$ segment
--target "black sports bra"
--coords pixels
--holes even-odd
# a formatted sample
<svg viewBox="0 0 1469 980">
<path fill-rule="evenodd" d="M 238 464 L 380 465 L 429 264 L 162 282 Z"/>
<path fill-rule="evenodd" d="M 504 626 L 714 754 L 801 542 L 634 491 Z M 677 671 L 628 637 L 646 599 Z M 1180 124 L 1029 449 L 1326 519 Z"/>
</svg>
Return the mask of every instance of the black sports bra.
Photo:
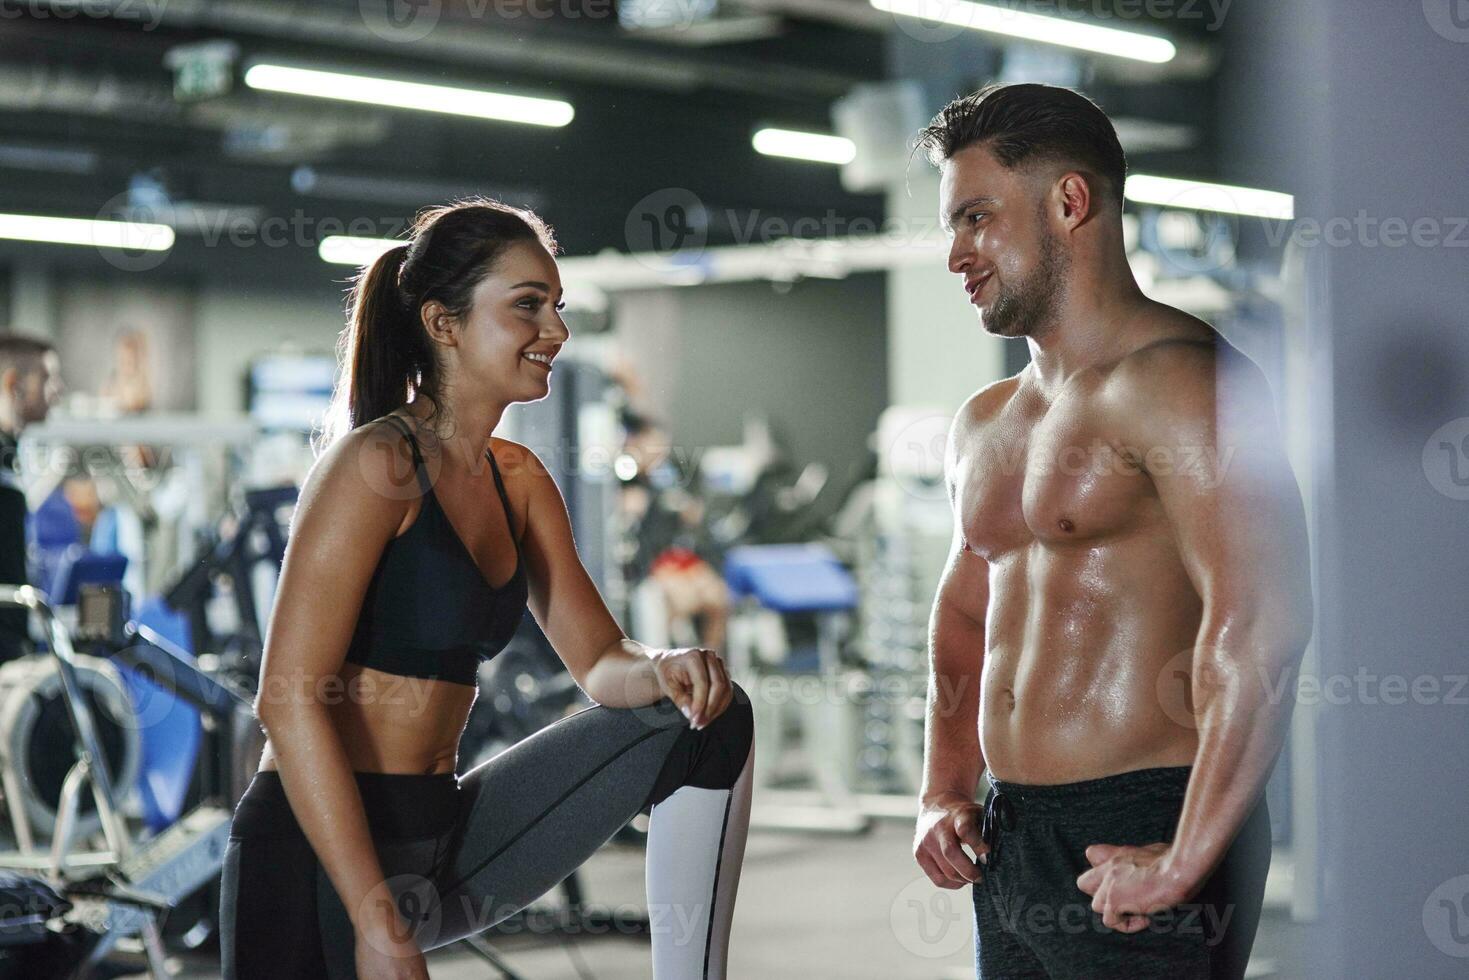
<svg viewBox="0 0 1469 980">
<path fill-rule="evenodd" d="M 516 569 L 509 581 L 498 587 L 490 586 L 436 499 L 415 437 L 404 421 L 390 415 L 383 417 L 407 436 L 412 449 L 416 475 L 424 497 L 420 513 L 407 530 L 387 543 L 364 596 L 361 614 L 344 660 L 394 674 L 476 685 L 479 662 L 493 657 L 508 643 L 524 616 L 528 595 L 523 556 L 514 532 L 513 514 L 493 452 L 486 451 L 517 555 Z"/>
</svg>

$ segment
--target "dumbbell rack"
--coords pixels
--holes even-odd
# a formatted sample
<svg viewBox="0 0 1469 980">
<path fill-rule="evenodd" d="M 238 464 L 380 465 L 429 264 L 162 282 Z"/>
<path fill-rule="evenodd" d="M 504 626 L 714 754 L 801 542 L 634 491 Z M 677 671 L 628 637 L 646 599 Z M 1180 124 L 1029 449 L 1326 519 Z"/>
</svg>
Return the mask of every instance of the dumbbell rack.
<svg viewBox="0 0 1469 980">
<path fill-rule="evenodd" d="M 922 774 L 923 682 L 927 675 L 928 619 L 952 531 L 951 518 L 940 486 L 936 491 L 891 477 L 880 478 L 876 483 L 870 522 L 858 538 L 855 566 L 862 597 L 858 646 L 877 695 L 869 703 L 856 780 L 883 793 L 896 793 L 907 807 L 918 790 Z M 899 704 L 891 700 L 884 691 L 909 691 L 911 697 Z"/>
</svg>

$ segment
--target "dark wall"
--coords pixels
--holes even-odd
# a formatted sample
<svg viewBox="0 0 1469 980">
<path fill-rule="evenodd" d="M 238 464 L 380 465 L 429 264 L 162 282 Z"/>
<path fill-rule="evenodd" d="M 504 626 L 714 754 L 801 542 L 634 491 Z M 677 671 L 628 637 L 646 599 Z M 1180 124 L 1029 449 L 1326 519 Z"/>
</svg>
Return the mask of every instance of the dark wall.
<svg viewBox="0 0 1469 980">
<path fill-rule="evenodd" d="M 735 283 L 624 295 L 616 304 L 618 337 L 647 386 L 652 409 L 669 428 L 676 445 L 695 452 L 707 446 L 740 443 L 746 413 L 762 413 L 772 420 L 799 465 L 818 460 L 830 466 L 833 479 L 845 479 L 866 457 L 866 440 L 886 402 L 886 349 L 883 275 L 866 273 L 841 280 L 805 280 L 780 293 L 767 283 Z"/>
</svg>

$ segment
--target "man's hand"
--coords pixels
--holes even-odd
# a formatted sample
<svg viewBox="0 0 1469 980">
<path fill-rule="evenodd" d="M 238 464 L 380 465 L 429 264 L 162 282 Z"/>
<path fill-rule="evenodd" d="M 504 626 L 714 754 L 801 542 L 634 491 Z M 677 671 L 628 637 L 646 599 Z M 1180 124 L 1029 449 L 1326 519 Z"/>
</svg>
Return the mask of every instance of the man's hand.
<svg viewBox="0 0 1469 980">
<path fill-rule="evenodd" d="M 983 806 L 956 796 L 933 801 L 925 801 L 918 817 L 914 846 L 914 855 L 917 862 L 933 883 L 941 888 L 956 889 L 980 881 L 982 876 L 976 860 L 987 858 L 988 848 L 981 837 Z M 968 843 L 975 856 L 972 860 L 960 845 Z"/>
<path fill-rule="evenodd" d="M 1077 885 L 1083 892 L 1093 897 L 1092 910 L 1101 914 L 1104 926 L 1125 933 L 1136 933 L 1147 927 L 1150 914 L 1167 910 L 1187 900 L 1196 887 L 1173 868 L 1169 843 L 1157 843 L 1140 847 L 1097 844 L 1087 847 L 1085 854 L 1092 867 L 1077 878 Z"/>
</svg>

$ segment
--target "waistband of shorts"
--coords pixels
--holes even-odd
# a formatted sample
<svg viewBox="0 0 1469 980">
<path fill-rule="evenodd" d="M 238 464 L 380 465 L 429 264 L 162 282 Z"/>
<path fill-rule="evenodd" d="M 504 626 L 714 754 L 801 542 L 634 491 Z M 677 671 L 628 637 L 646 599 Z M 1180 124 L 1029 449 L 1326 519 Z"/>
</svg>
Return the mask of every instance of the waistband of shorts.
<svg viewBox="0 0 1469 980">
<path fill-rule="evenodd" d="M 994 795 L 1003 795 L 1020 815 L 1084 818 L 1102 814 L 1115 814 L 1135 808 L 1149 809 L 1182 803 L 1192 770 L 1190 765 L 1135 770 L 1083 781 L 1059 784 L 1025 784 L 1003 781 L 987 775 Z"/>
<path fill-rule="evenodd" d="M 458 777 L 454 772 L 428 774 L 355 771 L 354 775 L 372 836 L 383 839 L 410 839 L 438 835 L 450 829 L 457 816 L 462 795 Z M 238 838 L 271 836 L 304 836 L 287 797 L 279 771 L 258 770 L 235 808 L 230 835 Z"/>
</svg>

